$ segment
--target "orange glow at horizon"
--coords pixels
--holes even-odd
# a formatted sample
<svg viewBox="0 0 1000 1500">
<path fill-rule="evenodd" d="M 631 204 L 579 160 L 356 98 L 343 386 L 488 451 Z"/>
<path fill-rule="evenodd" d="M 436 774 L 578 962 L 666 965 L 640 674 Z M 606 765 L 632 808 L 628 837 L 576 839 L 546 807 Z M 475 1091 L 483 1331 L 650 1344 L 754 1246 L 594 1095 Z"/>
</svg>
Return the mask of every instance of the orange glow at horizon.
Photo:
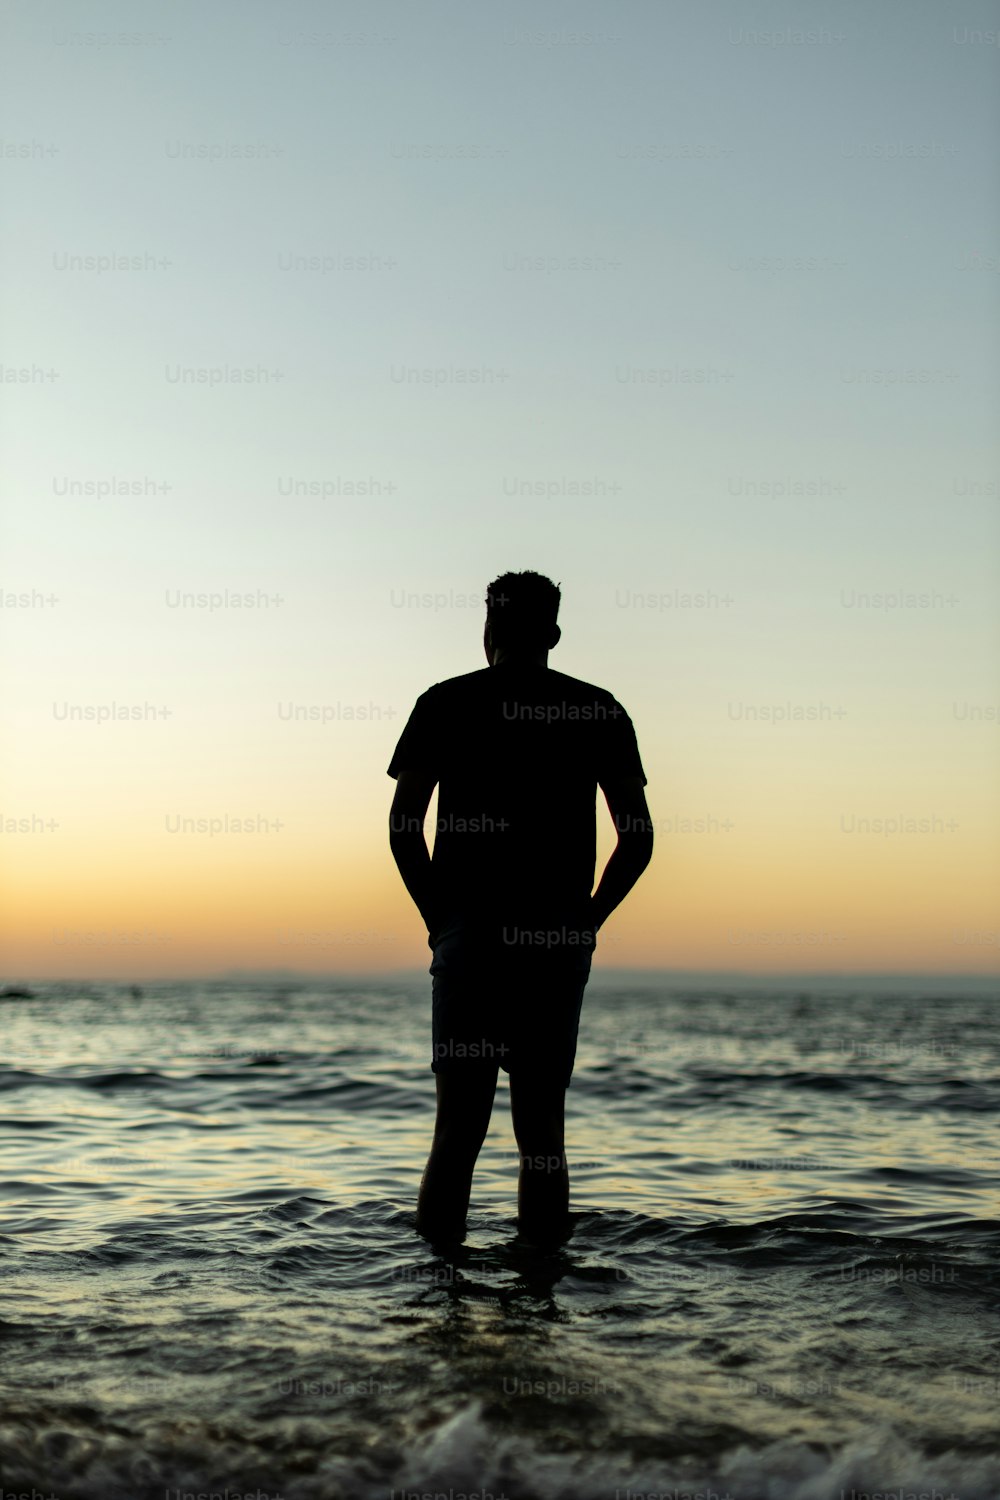
<svg viewBox="0 0 1000 1500">
<path fill-rule="evenodd" d="M 382 827 L 361 853 L 273 839 L 237 835 L 180 842 L 122 834 L 112 847 L 97 849 L 83 838 L 55 864 L 37 841 L 24 840 L 25 855 L 7 869 L 2 960 L 6 979 L 107 977 L 125 980 L 205 974 L 234 969 L 283 969 L 315 974 L 370 973 L 427 968 L 431 959 L 422 923 L 398 877 Z M 749 972 L 881 972 L 996 973 L 1000 939 L 990 892 L 996 880 L 996 855 L 986 838 L 936 833 L 862 836 L 837 830 L 764 829 L 750 837 L 694 817 L 658 834 L 653 863 L 598 936 L 595 970 L 604 967 Z M 613 832 L 601 799 L 597 877 L 613 845 Z"/>
</svg>

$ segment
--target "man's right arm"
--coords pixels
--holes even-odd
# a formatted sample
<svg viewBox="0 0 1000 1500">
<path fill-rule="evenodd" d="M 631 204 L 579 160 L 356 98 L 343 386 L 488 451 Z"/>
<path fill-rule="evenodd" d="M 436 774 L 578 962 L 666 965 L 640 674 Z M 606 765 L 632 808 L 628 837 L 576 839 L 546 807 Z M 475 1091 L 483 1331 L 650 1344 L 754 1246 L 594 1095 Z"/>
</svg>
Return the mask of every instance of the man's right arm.
<svg viewBox="0 0 1000 1500">
<path fill-rule="evenodd" d="M 591 899 L 591 911 L 595 927 L 599 928 L 634 886 L 650 862 L 653 850 L 653 826 L 646 801 L 643 778 L 637 776 L 608 779 L 601 785 L 618 834 L 618 843 L 607 864 L 597 888 Z"/>
</svg>

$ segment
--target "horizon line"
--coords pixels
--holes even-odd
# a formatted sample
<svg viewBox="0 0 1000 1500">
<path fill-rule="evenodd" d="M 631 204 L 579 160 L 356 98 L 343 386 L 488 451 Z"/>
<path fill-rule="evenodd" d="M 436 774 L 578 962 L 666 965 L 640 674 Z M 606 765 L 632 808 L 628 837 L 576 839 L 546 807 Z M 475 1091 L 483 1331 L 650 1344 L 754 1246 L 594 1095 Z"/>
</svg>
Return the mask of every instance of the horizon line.
<svg viewBox="0 0 1000 1500">
<path fill-rule="evenodd" d="M 429 978 L 428 970 L 420 967 L 400 967 L 392 969 L 363 971 L 353 970 L 228 969 L 202 972 L 168 973 L 130 978 L 109 974 L 47 975 L 21 975 L 0 980 L 0 991 L 32 984 L 115 984 L 125 988 L 164 983 L 279 982 L 309 982 L 346 979 L 372 981 L 398 979 Z M 1000 972 L 940 970 L 868 969 L 751 970 L 741 969 L 690 969 L 644 966 L 602 966 L 591 971 L 590 979 L 602 976 L 654 976 L 662 978 L 693 979 L 795 980 L 800 979 L 958 980 L 1000 984 Z"/>
</svg>

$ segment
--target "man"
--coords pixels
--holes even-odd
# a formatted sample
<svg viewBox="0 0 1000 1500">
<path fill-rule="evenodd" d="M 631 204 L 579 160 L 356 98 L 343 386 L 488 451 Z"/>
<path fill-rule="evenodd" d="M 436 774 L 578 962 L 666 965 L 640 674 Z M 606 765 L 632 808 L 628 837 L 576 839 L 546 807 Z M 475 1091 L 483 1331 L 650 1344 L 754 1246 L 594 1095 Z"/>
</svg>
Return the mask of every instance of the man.
<svg viewBox="0 0 1000 1500">
<path fill-rule="evenodd" d="M 390 815 L 390 848 L 406 887 L 424 919 L 433 956 L 433 1069 L 438 1090 L 434 1141 L 420 1189 L 416 1228 L 430 1240 L 463 1240 L 473 1169 L 489 1125 L 499 1066 L 509 1073 L 512 1122 L 519 1150 L 518 1229 L 522 1240 L 538 1245 L 556 1244 L 568 1231 L 568 1178 L 564 1150 L 564 1104 L 575 1057 L 579 1017 L 597 932 L 636 882 L 652 856 L 653 832 L 644 792 L 646 780 L 630 718 L 610 692 L 548 668 L 548 652 L 558 644 L 560 589 L 547 577 L 530 571 L 504 574 L 488 587 L 484 647 L 489 667 L 437 683 L 419 696 L 387 770 L 398 781 Z M 619 838 L 594 895 L 596 786 L 601 785 Z M 422 830 L 434 785 L 439 786 L 437 827 L 432 860 Z"/>
</svg>

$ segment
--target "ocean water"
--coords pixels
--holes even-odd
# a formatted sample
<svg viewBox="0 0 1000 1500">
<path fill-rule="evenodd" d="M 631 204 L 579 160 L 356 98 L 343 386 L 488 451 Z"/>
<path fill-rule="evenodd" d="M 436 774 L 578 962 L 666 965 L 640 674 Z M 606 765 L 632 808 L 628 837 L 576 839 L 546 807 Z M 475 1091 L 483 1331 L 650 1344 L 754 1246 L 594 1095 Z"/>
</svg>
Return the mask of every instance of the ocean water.
<svg viewBox="0 0 1000 1500">
<path fill-rule="evenodd" d="M 622 1500 L 651 1492 L 677 1500 L 862 1500 L 874 1492 L 993 1500 L 1000 1492 L 1000 1036 L 996 990 L 976 981 L 683 979 L 595 970 L 587 993 L 567 1122 L 574 1231 L 563 1251 L 547 1256 L 514 1246 L 516 1163 L 504 1074 L 475 1182 L 468 1245 L 444 1258 L 413 1233 L 412 1214 L 433 1120 L 429 977 L 257 983 L 153 984 L 136 996 L 120 985 L 38 985 L 35 998 L 0 1000 L 4 1044 L 0 1064 L 0 1490 L 83 1500 L 162 1500 L 209 1492 L 304 1500 L 425 1494 Z"/>
</svg>

